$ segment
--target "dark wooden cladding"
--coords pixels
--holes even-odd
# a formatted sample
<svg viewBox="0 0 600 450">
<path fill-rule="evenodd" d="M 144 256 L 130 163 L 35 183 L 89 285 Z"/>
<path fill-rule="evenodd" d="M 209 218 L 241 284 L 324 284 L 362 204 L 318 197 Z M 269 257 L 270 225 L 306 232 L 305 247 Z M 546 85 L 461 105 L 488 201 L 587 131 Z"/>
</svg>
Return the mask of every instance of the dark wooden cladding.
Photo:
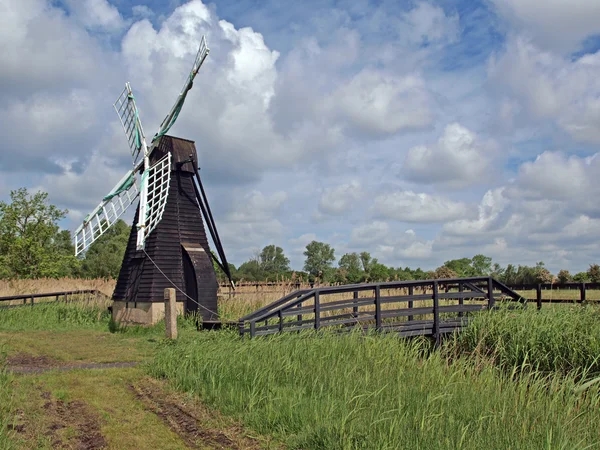
<svg viewBox="0 0 600 450">
<path fill-rule="evenodd" d="M 218 285 L 210 257 L 210 250 L 201 214 L 194 191 L 194 171 L 191 163 L 179 164 L 190 158 L 197 158 L 194 142 L 165 135 L 151 156 L 151 162 L 156 162 L 168 152 L 172 152 L 173 160 L 168 197 L 163 217 L 146 241 L 145 250 L 149 257 L 142 251 L 136 251 L 137 221 L 140 206 L 135 212 L 134 225 L 131 230 L 122 266 L 113 296 L 114 300 L 130 302 L 135 306 L 137 302 L 163 302 L 163 293 L 165 288 L 176 287 L 177 302 L 185 302 L 187 312 L 197 310 L 205 320 L 214 320 L 217 306 L 217 293 Z M 204 308 L 193 308 L 197 300 Z M 184 292 L 195 301 L 190 300 Z"/>
</svg>

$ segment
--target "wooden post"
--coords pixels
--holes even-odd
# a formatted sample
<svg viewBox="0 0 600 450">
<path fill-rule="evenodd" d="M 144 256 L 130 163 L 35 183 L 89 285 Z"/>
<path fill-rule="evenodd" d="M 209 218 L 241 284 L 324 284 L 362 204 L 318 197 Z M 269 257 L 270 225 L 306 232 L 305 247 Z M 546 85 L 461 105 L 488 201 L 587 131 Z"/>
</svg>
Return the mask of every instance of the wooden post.
<svg viewBox="0 0 600 450">
<path fill-rule="evenodd" d="M 299 322 L 303 320 L 303 316 L 302 314 L 298 314 L 297 317 L 297 321 L 299 321 Z M 302 309 L 303 305 L 303 303 L 299 303 L 297 306 L 298 309 Z M 300 323 L 299 325 L 301 325 Z"/>
<path fill-rule="evenodd" d="M 283 318 L 283 314 L 282 310 L 279 310 L 278 314 L 279 322 L 279 328 L 278 326 L 279 332 L 282 332 L 283 330 L 283 322 L 284 324 Z"/>
<path fill-rule="evenodd" d="M 378 284 L 375 288 L 375 314 L 376 326 L 376 330 L 379 331 L 382 329 L 381 310 L 381 306 L 380 287 Z"/>
<path fill-rule="evenodd" d="M 458 286 L 458 290 L 459 292 L 463 292 L 464 288 L 462 283 L 459 282 Z M 458 301 L 459 306 L 465 305 L 464 304 L 464 300 L 461 296 L 460 298 L 459 296 Z M 464 314 L 461 310 L 458 314 L 458 317 L 463 317 Z"/>
<path fill-rule="evenodd" d="M 408 295 L 410 296 L 414 295 L 414 288 L 412 285 L 408 287 Z M 408 303 L 408 308 L 411 309 L 412 309 L 414 304 L 413 301 L 414 300 L 409 300 Z M 409 315 L 408 317 L 408 321 L 413 321 L 414 317 L 413 315 Z"/>
<path fill-rule="evenodd" d="M 495 304 L 495 300 L 493 292 L 493 280 L 491 276 L 490 276 L 487 283 L 488 287 L 488 309 L 492 310 L 494 308 Z"/>
<path fill-rule="evenodd" d="M 354 291 L 353 293 L 354 303 L 356 304 L 358 301 L 359 295 L 358 291 Z M 358 306 L 353 306 L 353 317 L 356 318 L 358 317 Z"/>
<path fill-rule="evenodd" d="M 318 289 L 314 294 L 314 304 L 315 316 L 314 329 L 317 330 L 320 328 L 320 295 Z"/>
<path fill-rule="evenodd" d="M 542 293 L 541 284 L 538 283 L 536 287 L 536 291 L 537 309 L 540 310 L 541 310 L 542 306 Z"/>
<path fill-rule="evenodd" d="M 32 308 L 34 304 L 34 298 L 35 297 L 31 296 L 31 304 Z"/>
<path fill-rule="evenodd" d="M 176 297 L 176 292 L 174 288 L 167 288 L 164 290 L 165 310 L 166 338 L 170 339 L 177 339 L 177 320 Z"/>
<path fill-rule="evenodd" d="M 439 308 L 438 285 L 438 281 L 433 281 L 433 307 L 434 323 L 433 330 L 435 341 L 435 346 L 439 346 L 441 342 L 439 318 Z"/>
<path fill-rule="evenodd" d="M 582 303 L 586 301 L 586 286 L 585 282 L 582 282 L 580 286 L 580 302 Z"/>
</svg>

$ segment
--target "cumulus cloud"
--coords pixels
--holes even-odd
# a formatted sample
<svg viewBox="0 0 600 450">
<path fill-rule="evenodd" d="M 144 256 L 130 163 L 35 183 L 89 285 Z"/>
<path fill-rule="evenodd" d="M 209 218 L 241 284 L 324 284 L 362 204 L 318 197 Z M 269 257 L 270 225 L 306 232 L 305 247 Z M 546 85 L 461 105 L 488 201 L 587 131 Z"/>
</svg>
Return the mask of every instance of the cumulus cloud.
<svg viewBox="0 0 600 450">
<path fill-rule="evenodd" d="M 448 43 L 454 42 L 458 39 L 459 31 L 459 18 L 458 14 L 447 16 L 441 7 L 432 5 L 426 2 L 419 2 L 415 7 L 403 15 L 404 22 L 410 27 L 411 33 L 408 38 L 417 44 Z"/>
<path fill-rule="evenodd" d="M 335 187 L 327 188 L 322 192 L 319 202 L 318 208 L 321 213 L 333 215 L 339 215 L 348 211 L 360 198 L 362 194 L 361 186 L 360 182 L 354 180 L 349 183 L 343 184 Z"/>
<path fill-rule="evenodd" d="M 436 144 L 429 146 L 422 145 L 411 148 L 408 152 L 403 165 L 402 174 L 415 183 L 430 184 L 442 184 L 454 187 L 464 187 L 484 179 L 489 179 L 489 168 L 496 152 L 494 144 L 490 142 L 486 142 L 481 139 L 473 132 L 457 123 L 453 123 L 447 126 Z"/>
<path fill-rule="evenodd" d="M 368 246 L 375 243 L 380 243 L 389 235 L 390 229 L 389 225 L 385 222 L 379 221 L 375 221 L 370 223 L 353 228 L 351 232 L 350 245 L 355 247 Z"/>
<path fill-rule="evenodd" d="M 373 211 L 377 217 L 389 218 L 404 222 L 427 223 L 445 222 L 469 215 L 470 211 L 465 203 L 450 200 L 445 198 L 424 193 L 416 193 L 412 191 L 400 191 L 381 194 L 374 198 Z"/>
<path fill-rule="evenodd" d="M 418 75 L 399 76 L 381 71 L 366 69 L 357 74 L 352 80 L 338 89 L 329 100 L 330 104 L 329 108 L 337 108 L 337 113 L 348 121 L 348 126 L 368 134 L 385 136 L 397 133 L 402 130 L 419 129 L 431 125 L 433 118 L 433 99 L 426 87 L 424 80 Z"/>
<path fill-rule="evenodd" d="M 542 50 L 525 38 L 518 37 L 509 40 L 505 52 L 498 56 L 491 58 L 489 66 L 489 77 L 500 85 L 506 87 L 513 100 L 513 104 L 522 104 L 531 117 L 537 120 L 552 119 L 574 139 L 581 142 L 600 143 L 600 80 L 597 75 L 600 68 L 600 51 L 575 60 Z"/>
<path fill-rule="evenodd" d="M 580 45 L 585 38 L 591 35 L 600 33 L 600 4 L 595 0 L 575 0 L 571 1 L 551 0 L 492 0 L 499 14 L 509 21 L 515 28 L 530 35 L 538 45 L 542 45 L 559 51 L 573 51 Z"/>
<path fill-rule="evenodd" d="M 96 31 L 116 32 L 122 30 L 125 26 L 125 22 L 117 8 L 106 0 L 67 0 L 70 8 L 72 17 L 81 22 L 85 28 Z"/>
</svg>

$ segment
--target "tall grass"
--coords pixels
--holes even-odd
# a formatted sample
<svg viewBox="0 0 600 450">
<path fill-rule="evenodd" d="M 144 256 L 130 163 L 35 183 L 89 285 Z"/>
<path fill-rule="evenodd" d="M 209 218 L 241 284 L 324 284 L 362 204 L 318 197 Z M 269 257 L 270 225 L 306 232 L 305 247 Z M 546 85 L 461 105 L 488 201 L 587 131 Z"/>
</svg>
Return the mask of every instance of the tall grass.
<svg viewBox="0 0 600 450">
<path fill-rule="evenodd" d="M 104 304 L 92 302 L 85 303 L 74 302 L 70 303 L 37 304 L 33 306 L 24 306 L 0 310 L 0 330 L 5 331 L 72 329 L 74 328 L 87 329 L 107 329 L 110 321 L 110 314 Z"/>
<path fill-rule="evenodd" d="M 575 305 L 568 307 L 560 304 L 560 308 L 543 308 L 539 311 L 532 307 L 519 310 L 503 310 L 479 314 L 465 330 L 455 335 L 454 341 L 451 346 L 452 351 L 490 358 L 497 364 L 509 370 L 514 367 L 541 372 L 575 373 L 593 375 L 600 373 L 600 307 Z"/>
<path fill-rule="evenodd" d="M 6 370 L 5 361 L 5 356 L 2 348 L 0 348 L 0 449 L 8 449 L 13 448 L 10 439 L 9 425 L 12 415 L 12 391 L 10 385 L 10 380 L 9 375 Z"/>
<path fill-rule="evenodd" d="M 257 431 L 277 435 L 292 448 L 316 449 L 487 448 L 581 448 L 600 444 L 600 396 L 597 383 L 578 390 L 579 385 L 572 376 L 545 376 L 532 372 L 523 375 L 516 384 L 508 375 L 491 365 L 474 365 L 470 359 L 458 357 L 450 365 L 440 352 L 429 352 L 423 341 L 405 341 L 392 336 L 331 335 L 321 334 L 280 335 L 267 339 L 242 340 L 233 332 L 212 332 L 186 338 L 162 347 L 149 369 L 152 375 L 169 379 L 179 389 L 200 395 L 204 401 L 240 418 Z"/>
</svg>

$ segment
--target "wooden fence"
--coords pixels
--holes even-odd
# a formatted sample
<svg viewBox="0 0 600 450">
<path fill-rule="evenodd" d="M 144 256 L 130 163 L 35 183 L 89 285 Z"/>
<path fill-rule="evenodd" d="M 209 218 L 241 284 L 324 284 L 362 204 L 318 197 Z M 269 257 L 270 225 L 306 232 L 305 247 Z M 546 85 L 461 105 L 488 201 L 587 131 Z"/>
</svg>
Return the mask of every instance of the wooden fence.
<svg viewBox="0 0 600 450">
<path fill-rule="evenodd" d="M 0 297 L 0 308 L 9 308 L 27 305 L 33 306 L 36 299 L 45 299 L 54 298 L 54 300 L 48 300 L 41 302 L 45 304 L 54 303 L 61 301 L 67 301 L 74 296 L 88 295 L 92 295 L 96 297 L 101 297 L 108 298 L 108 296 L 100 291 L 96 290 L 77 290 L 73 291 L 66 291 L 46 293 L 28 294 Z M 2 302 L 14 302 L 20 300 L 21 304 L 2 304 Z"/>
<path fill-rule="evenodd" d="M 506 286 L 490 277 L 472 277 L 474 278 L 404 281 L 322 287 L 298 290 L 240 319 L 238 325 L 241 337 L 249 333 L 250 337 L 311 329 L 317 330 L 328 328 L 338 331 L 348 331 L 358 326 L 363 330 L 392 331 L 403 336 L 432 335 L 438 345 L 443 334 L 455 331 L 468 323 L 468 313 L 496 308 L 496 299 L 515 301 L 525 303 L 525 299 Z M 419 289 L 423 294 L 415 293 Z M 351 298 L 337 299 L 350 296 Z"/>
</svg>

